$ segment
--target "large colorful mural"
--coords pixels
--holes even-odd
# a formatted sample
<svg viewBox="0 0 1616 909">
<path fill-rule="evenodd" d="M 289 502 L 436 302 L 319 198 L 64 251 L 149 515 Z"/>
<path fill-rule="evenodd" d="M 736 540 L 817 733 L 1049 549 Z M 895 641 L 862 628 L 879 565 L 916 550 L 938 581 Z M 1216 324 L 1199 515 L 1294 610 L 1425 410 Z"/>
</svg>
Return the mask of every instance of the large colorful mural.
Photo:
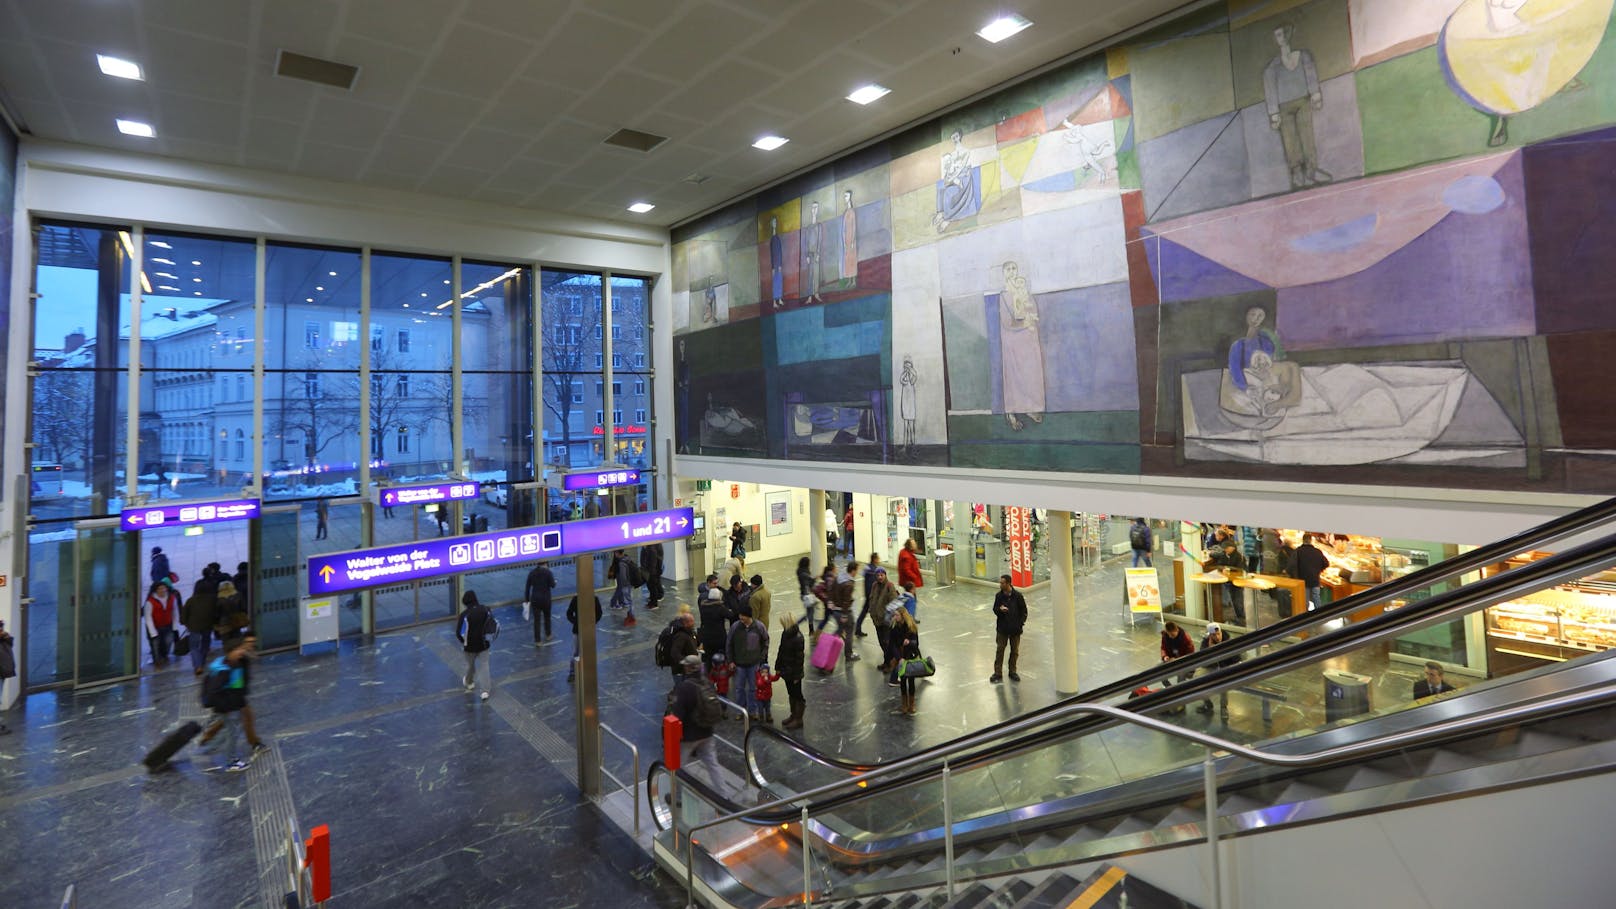
<svg viewBox="0 0 1616 909">
<path fill-rule="evenodd" d="M 1583 491 L 1609 489 L 1616 443 L 1616 255 L 1616 41 L 1610 40 L 1614 0 L 1229 0 L 930 122 L 676 231 L 673 249 L 679 450 L 710 455 L 1098 473 L 1163 474 Z"/>
</svg>

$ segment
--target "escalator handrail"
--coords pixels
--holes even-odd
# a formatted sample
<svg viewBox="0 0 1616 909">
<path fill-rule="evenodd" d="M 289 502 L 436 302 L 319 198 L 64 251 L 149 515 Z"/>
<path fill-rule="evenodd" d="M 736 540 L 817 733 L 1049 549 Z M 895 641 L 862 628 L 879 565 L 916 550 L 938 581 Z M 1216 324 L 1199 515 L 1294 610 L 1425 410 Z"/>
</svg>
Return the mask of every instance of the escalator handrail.
<svg viewBox="0 0 1616 909">
<path fill-rule="evenodd" d="M 772 824 L 797 818 L 802 802 L 829 795 L 834 797 L 809 808 L 812 814 L 864 796 L 894 790 L 938 774 L 944 759 L 956 771 L 1006 757 L 1052 740 L 1084 735 L 1141 717 L 1145 713 L 1191 699 L 1222 682 L 1237 684 L 1248 676 L 1262 677 L 1315 663 L 1318 659 L 1361 646 L 1365 641 L 1398 634 L 1405 625 L 1423 624 L 1450 613 L 1467 612 L 1500 601 L 1525 588 L 1537 589 L 1616 564 L 1616 534 L 1499 575 L 1492 576 L 1373 619 L 1324 634 L 1142 698 L 1125 709 L 1089 702 L 1065 701 L 1037 713 L 1005 721 L 957 739 L 875 767 L 851 777 L 728 814 L 694 827 L 692 831 L 735 820 L 758 824 Z M 1464 719 L 1479 726 L 1512 708 L 1500 708 Z M 872 784 L 871 778 L 892 776 L 911 769 L 917 772 Z M 793 806 L 798 810 L 772 817 L 766 812 Z M 1053 721 L 1077 720 L 1052 728 Z M 1149 718 L 1153 728 L 1164 721 Z"/>
<path fill-rule="evenodd" d="M 1238 654 L 1280 641 L 1311 625 L 1320 625 L 1503 560 L 1525 551 L 1572 536 L 1616 518 L 1616 496 L 1528 529 L 1514 535 L 1345 597 L 1317 610 L 1297 614 L 1272 624 L 1164 664 L 1160 663 L 1125 678 L 1073 696 L 996 725 L 1042 716 L 1052 719 L 1065 705 L 1100 701 L 1124 695 L 1168 678 L 1212 666 Z M 866 774 L 887 762 L 853 762 L 828 754 L 773 727 L 761 726 L 762 733 L 783 743 L 807 759 L 842 772 Z M 956 740 L 942 743 L 910 756 L 925 754 L 939 755 L 950 749 Z M 749 768 L 755 765 L 749 733 L 744 744 Z"/>
</svg>

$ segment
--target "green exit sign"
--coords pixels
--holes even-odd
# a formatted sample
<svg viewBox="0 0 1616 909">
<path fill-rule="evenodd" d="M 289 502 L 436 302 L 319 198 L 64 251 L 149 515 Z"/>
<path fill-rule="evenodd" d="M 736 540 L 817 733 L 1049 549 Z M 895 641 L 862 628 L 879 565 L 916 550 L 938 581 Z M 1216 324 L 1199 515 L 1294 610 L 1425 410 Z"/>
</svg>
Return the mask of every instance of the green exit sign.
<svg viewBox="0 0 1616 909">
<path fill-rule="evenodd" d="M 710 491 L 712 484 L 712 480 L 700 479 L 695 481 L 695 491 L 702 492 Z"/>
</svg>

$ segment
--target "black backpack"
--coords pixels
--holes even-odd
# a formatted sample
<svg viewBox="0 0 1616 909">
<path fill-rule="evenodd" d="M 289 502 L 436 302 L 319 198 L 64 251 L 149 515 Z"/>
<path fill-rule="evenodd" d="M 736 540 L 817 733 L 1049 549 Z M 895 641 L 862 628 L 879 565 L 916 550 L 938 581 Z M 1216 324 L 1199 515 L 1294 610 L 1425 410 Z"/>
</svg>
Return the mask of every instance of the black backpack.
<svg viewBox="0 0 1616 909">
<path fill-rule="evenodd" d="M 699 695 L 691 718 L 696 724 L 710 729 L 721 725 L 725 715 L 725 710 L 713 684 L 705 679 L 695 681 Z"/>
<path fill-rule="evenodd" d="M 1130 548 L 1138 550 L 1142 550 L 1148 548 L 1148 529 L 1143 525 L 1139 524 L 1135 524 L 1130 528 L 1129 535 Z"/>
<path fill-rule="evenodd" d="M 626 559 L 628 567 L 628 577 L 631 587 L 638 588 L 645 585 L 646 581 L 643 573 L 639 565 L 632 560 Z"/>
<path fill-rule="evenodd" d="M 201 700 L 203 707 L 213 710 L 229 710 L 236 705 L 229 689 L 234 670 L 222 656 L 210 664 L 203 681 Z"/>
<path fill-rule="evenodd" d="M 655 665 L 662 667 L 671 667 L 675 665 L 672 659 L 672 647 L 677 625 L 677 620 L 669 623 L 659 635 L 656 642 L 654 651 Z"/>
</svg>

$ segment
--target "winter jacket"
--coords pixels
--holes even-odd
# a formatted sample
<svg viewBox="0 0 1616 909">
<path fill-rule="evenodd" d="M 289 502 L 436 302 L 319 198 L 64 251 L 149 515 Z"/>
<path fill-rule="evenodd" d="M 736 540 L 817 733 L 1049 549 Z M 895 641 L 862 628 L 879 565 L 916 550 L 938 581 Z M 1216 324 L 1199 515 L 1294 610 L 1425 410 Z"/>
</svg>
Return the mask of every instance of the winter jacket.
<svg viewBox="0 0 1616 909">
<path fill-rule="evenodd" d="M 460 621 L 457 627 L 457 637 L 462 643 L 467 653 L 480 653 L 490 649 L 492 641 L 488 633 L 492 630 L 490 623 L 492 619 L 489 608 L 479 603 L 468 608 L 462 612 Z"/>
<path fill-rule="evenodd" d="M 1013 589 L 1007 593 L 1001 592 L 997 593 L 993 604 L 993 611 L 996 618 L 996 633 L 1011 636 L 1021 635 L 1028 616 L 1028 611 L 1024 596 L 1020 591 Z"/>
<path fill-rule="evenodd" d="M 901 549 L 898 556 L 899 585 L 908 584 L 917 590 L 923 587 L 918 558 L 910 549 Z"/>
<path fill-rule="evenodd" d="M 741 667 L 752 667 L 766 661 L 769 636 L 766 628 L 756 621 L 748 622 L 738 621 L 729 631 L 725 653 L 730 661 Z"/>
<path fill-rule="evenodd" d="M 571 625 L 574 636 L 579 632 L 579 615 L 578 598 L 576 594 L 571 600 L 564 616 Z M 597 595 L 594 599 L 595 615 L 595 623 L 599 623 L 603 615 L 603 609 L 600 599 Z"/>
<path fill-rule="evenodd" d="M 774 665 L 775 670 L 781 678 L 789 682 L 799 682 L 804 678 L 805 640 L 798 626 L 794 625 L 782 632 Z"/>
<path fill-rule="evenodd" d="M 1166 661 L 1182 657 L 1193 653 L 1195 649 L 1194 644 L 1187 632 L 1180 628 L 1176 637 L 1170 635 L 1164 629 L 1161 633 L 1161 660 Z"/>
</svg>

